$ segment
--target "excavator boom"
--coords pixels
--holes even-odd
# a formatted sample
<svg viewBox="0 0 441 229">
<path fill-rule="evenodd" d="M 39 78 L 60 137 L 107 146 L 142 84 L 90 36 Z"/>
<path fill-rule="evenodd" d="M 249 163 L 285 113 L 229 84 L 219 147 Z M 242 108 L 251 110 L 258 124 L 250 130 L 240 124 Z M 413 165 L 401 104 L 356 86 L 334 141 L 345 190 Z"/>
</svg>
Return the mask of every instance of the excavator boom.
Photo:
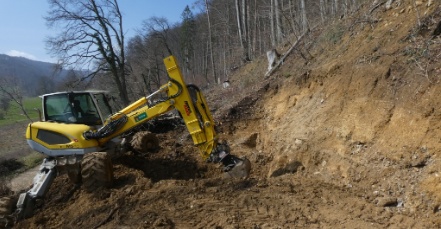
<svg viewBox="0 0 441 229">
<path fill-rule="evenodd" d="M 89 131 L 84 134 L 87 139 L 97 139 L 99 144 L 103 145 L 112 139 L 146 122 L 172 110 L 176 109 L 182 117 L 195 145 L 199 147 L 203 159 L 208 159 L 213 150 L 216 146 L 216 135 L 212 116 L 206 104 L 206 101 L 200 90 L 195 85 L 186 85 L 183 79 L 179 68 L 174 57 L 171 56 L 164 59 L 164 63 L 166 67 L 169 77 L 169 82 L 151 95 L 140 99 L 110 117 L 102 128 L 96 132 Z M 151 96 L 162 92 L 166 92 L 168 97 L 167 99 L 152 106 L 149 105 L 149 100 Z"/>
<path fill-rule="evenodd" d="M 171 56 L 164 59 L 164 63 L 170 80 L 149 96 L 143 97 L 128 106 L 105 119 L 103 117 L 111 113 L 111 109 L 104 94 L 97 92 L 62 92 L 43 95 L 43 110 L 44 120 L 29 124 L 26 133 L 26 139 L 31 148 L 48 156 L 42 163 L 38 172 L 34 179 L 33 187 L 28 191 L 20 195 L 17 205 L 18 218 L 25 218 L 31 215 L 36 199 L 43 198 L 58 173 L 67 172 L 73 183 L 83 182 L 83 187 L 87 190 L 92 190 L 96 187 L 110 186 L 113 178 L 113 172 L 110 158 L 105 151 L 117 150 L 120 143 L 115 143 L 120 137 L 143 124 L 163 114 L 176 109 L 182 118 L 191 136 L 194 143 L 200 150 L 202 158 L 208 162 L 222 163 L 226 177 L 241 178 L 248 177 L 251 167 L 249 160 L 231 155 L 228 144 L 218 142 L 213 119 L 202 92 L 195 85 L 186 85 L 175 58 Z M 158 101 L 152 99 L 160 93 L 166 94 L 166 98 Z M 89 166 L 95 162 L 101 166 Z M 96 175 L 95 181 L 90 179 Z M 82 106 L 81 101 L 87 104 Z"/>
</svg>

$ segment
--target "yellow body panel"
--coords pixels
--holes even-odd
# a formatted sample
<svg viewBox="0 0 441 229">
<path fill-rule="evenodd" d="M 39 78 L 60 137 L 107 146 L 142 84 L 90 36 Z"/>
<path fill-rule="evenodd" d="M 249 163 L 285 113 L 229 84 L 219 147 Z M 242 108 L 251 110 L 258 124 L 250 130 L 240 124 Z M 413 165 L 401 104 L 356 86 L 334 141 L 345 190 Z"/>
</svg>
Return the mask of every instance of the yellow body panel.
<svg viewBox="0 0 441 229">
<path fill-rule="evenodd" d="M 77 149 L 94 147 L 98 146 L 98 142 L 95 140 L 86 140 L 82 134 L 86 131 L 91 130 L 91 127 L 86 125 L 80 124 L 70 124 L 50 122 L 36 122 L 29 124 L 26 133 L 26 139 L 34 141 L 49 149 Z M 69 139 L 70 141 L 66 143 L 60 144 L 49 144 L 38 137 L 39 131 L 49 131 L 53 133 L 57 133 Z"/>
</svg>

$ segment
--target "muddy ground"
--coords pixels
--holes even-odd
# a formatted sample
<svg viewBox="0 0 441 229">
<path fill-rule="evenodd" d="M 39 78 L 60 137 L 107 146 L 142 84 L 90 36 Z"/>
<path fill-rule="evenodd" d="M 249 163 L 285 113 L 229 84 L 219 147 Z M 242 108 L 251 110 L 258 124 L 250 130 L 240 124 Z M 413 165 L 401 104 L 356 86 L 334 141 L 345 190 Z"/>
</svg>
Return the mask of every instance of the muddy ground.
<svg viewBox="0 0 441 229">
<path fill-rule="evenodd" d="M 401 0 L 394 3 L 392 9 L 386 10 L 383 5 L 377 8 L 367 5 L 350 18 L 337 21 L 331 26 L 313 31 L 300 47 L 288 56 L 283 65 L 269 78 L 263 78 L 266 68 L 265 58 L 258 59 L 236 71 L 232 77 L 232 88 L 205 91 L 217 122 L 220 137 L 228 141 L 234 154 L 248 157 L 253 165 L 250 177 L 245 180 L 223 179 L 219 166 L 201 161 L 184 127 L 179 125 L 172 131 L 158 134 L 162 147 L 157 153 L 139 154 L 129 153 L 114 161 L 115 182 L 112 188 L 90 194 L 71 184 L 65 175 L 57 177 L 45 200 L 40 201 L 34 217 L 17 223 L 14 228 L 441 228 L 441 222 L 441 94 L 441 38 L 433 34 L 441 20 L 441 8 L 439 2 Z"/>
</svg>

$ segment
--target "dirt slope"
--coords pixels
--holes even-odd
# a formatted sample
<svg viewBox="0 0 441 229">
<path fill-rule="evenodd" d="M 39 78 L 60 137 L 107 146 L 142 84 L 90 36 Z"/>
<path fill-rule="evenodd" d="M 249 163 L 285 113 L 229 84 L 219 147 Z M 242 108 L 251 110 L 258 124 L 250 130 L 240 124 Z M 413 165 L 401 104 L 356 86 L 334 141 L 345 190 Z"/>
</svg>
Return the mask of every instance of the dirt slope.
<svg viewBox="0 0 441 229">
<path fill-rule="evenodd" d="M 15 228 L 303 228 L 440 228 L 441 180 L 441 119 L 440 97 L 441 87 L 441 40 L 439 36 L 432 39 L 432 34 L 441 18 L 441 3 L 403 0 L 396 2 L 391 10 L 385 10 L 384 4 L 377 8 L 366 6 L 351 18 L 336 22 L 328 28 L 313 32 L 300 49 L 309 59 L 302 59 L 298 50 L 291 54 L 280 69 L 269 79 L 261 79 L 266 69 L 264 59 L 257 60 L 237 71 L 232 79 L 233 87 L 225 91 L 210 91 L 206 92 L 219 124 L 220 136 L 228 140 L 234 154 L 247 156 L 253 163 L 252 175 L 246 180 L 224 180 L 216 166 L 200 160 L 188 134 L 182 126 L 171 132 L 160 134 L 161 148 L 158 153 L 142 155 L 127 155 L 115 161 L 115 183 L 111 189 L 89 194 L 69 183 L 66 176 L 58 177 L 48 194 L 46 200 L 41 202 L 35 216 L 17 224 Z"/>
</svg>

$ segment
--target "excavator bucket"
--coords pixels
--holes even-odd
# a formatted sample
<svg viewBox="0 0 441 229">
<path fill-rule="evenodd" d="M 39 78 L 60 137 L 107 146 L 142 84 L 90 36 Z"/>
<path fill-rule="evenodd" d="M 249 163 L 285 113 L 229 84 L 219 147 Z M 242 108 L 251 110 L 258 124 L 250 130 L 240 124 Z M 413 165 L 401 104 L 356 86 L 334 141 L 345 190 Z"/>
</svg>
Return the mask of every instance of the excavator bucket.
<svg viewBox="0 0 441 229">
<path fill-rule="evenodd" d="M 239 178 L 244 179 L 248 178 L 251 169 L 251 165 L 250 161 L 246 158 L 236 158 L 237 162 L 233 168 L 227 172 L 225 173 L 225 177 L 228 178 Z"/>
</svg>

